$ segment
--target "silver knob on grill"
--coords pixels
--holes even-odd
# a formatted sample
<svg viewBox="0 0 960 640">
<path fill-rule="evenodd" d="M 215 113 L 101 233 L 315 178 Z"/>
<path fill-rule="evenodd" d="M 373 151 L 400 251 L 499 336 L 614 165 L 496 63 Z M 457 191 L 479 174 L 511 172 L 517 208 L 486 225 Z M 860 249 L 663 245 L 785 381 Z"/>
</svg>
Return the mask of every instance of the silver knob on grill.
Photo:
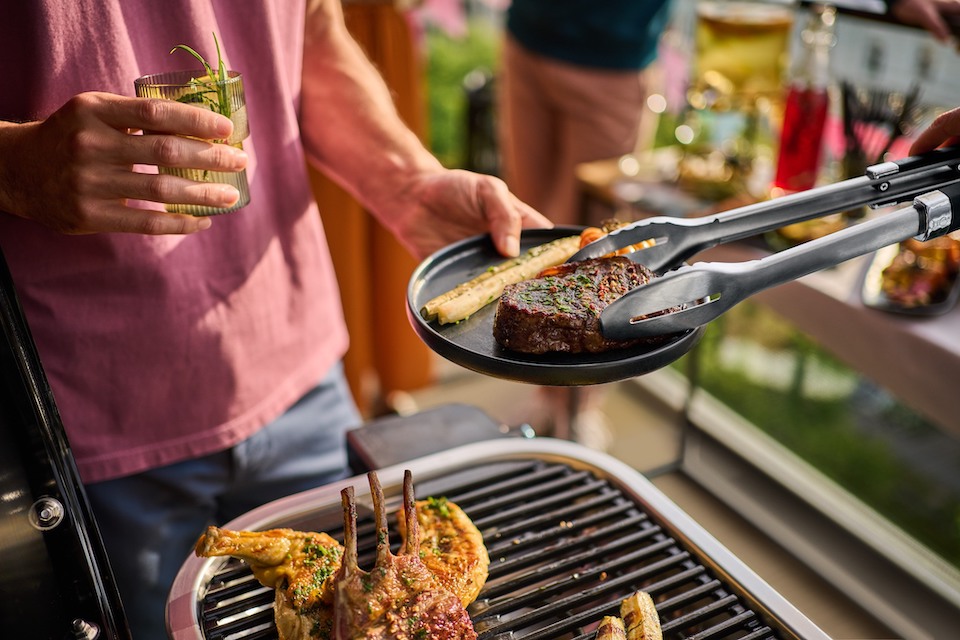
<svg viewBox="0 0 960 640">
<path fill-rule="evenodd" d="M 36 501 L 32 506 L 28 515 L 31 525 L 39 531 L 48 531 L 58 526 L 64 519 L 66 512 L 62 504 L 57 500 L 51 497 L 43 497 Z"/>
<path fill-rule="evenodd" d="M 81 619 L 75 619 L 72 623 L 72 630 L 75 640 L 96 640 L 100 635 L 100 631 L 98 626 L 94 624 Z"/>
</svg>

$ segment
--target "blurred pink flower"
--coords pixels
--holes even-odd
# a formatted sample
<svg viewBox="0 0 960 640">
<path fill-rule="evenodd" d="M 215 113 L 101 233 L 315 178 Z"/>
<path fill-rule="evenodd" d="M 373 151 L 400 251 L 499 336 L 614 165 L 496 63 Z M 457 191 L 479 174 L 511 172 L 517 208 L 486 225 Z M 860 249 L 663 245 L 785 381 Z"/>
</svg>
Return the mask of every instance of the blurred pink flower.
<svg viewBox="0 0 960 640">
<path fill-rule="evenodd" d="M 467 32 L 466 14 L 461 0 L 425 0 L 417 10 L 417 17 L 423 26 L 429 25 L 437 27 L 447 35 L 454 38 L 459 38 L 465 36 Z"/>
<path fill-rule="evenodd" d="M 436 27 L 452 38 L 464 37 L 467 33 L 467 13 L 466 6 L 470 4 L 482 6 L 494 13 L 503 13 L 509 7 L 511 0 L 423 0 L 415 11 L 415 18 L 421 27 L 432 26 Z"/>
</svg>

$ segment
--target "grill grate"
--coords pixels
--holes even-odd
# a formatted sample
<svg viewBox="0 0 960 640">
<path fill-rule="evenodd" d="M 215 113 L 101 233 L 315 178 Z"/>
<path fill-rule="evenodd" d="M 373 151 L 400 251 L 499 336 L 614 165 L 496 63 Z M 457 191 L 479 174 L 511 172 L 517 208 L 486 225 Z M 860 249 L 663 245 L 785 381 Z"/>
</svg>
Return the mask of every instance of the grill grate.
<svg viewBox="0 0 960 640">
<path fill-rule="evenodd" d="M 491 560 L 489 578 L 477 601 L 468 607 L 480 640 L 579 640 L 593 638 L 600 618 L 616 614 L 621 600 L 640 588 L 650 593 L 656 602 L 665 638 L 695 640 L 756 640 L 790 636 L 749 606 L 736 590 L 710 569 L 708 562 L 669 533 L 655 518 L 610 481 L 562 463 L 523 460 L 485 464 L 418 484 L 418 497 L 445 496 L 465 509 L 483 534 Z M 241 561 L 221 558 L 200 597 L 198 617 L 205 640 L 277 640 L 273 619 L 273 590 L 261 586 Z M 326 531 L 336 538 L 343 540 L 340 510 L 329 509 L 312 521 L 278 525 Z M 366 512 L 359 519 L 361 566 L 373 565 L 375 541 L 372 515 Z M 393 535 L 394 547 L 399 547 L 399 536 Z"/>
</svg>

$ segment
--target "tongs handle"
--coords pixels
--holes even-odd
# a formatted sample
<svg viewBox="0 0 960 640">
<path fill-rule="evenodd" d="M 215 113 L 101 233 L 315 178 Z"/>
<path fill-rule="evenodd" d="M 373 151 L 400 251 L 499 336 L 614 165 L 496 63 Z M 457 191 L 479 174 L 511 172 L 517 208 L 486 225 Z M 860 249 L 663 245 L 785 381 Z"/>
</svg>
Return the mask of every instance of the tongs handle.
<svg viewBox="0 0 960 640">
<path fill-rule="evenodd" d="M 632 252 L 629 257 L 658 273 L 676 266 L 704 249 L 770 231 L 791 224 L 864 205 L 892 204 L 960 180 L 957 166 L 960 162 L 960 147 L 950 147 L 868 167 L 865 175 L 701 218 L 683 219 L 663 216 L 645 219 L 613 232 L 583 248 L 570 258 L 569 262 L 601 256 L 623 248 L 653 239 L 653 246 Z"/>
<path fill-rule="evenodd" d="M 945 166 L 956 166 L 960 157 L 960 147 L 955 146 L 940 148 L 914 156 L 910 156 L 899 160 L 884 162 L 866 168 L 865 174 L 870 180 L 881 181 L 898 175 Z"/>
<path fill-rule="evenodd" d="M 602 333 L 608 338 L 624 340 L 647 336 L 662 335 L 695 328 L 712 320 L 753 294 L 913 237 L 923 241 L 960 229 L 960 183 L 918 196 L 910 206 L 758 260 L 739 263 L 700 263 L 682 267 L 631 291 L 607 307 L 600 315 Z"/>
</svg>

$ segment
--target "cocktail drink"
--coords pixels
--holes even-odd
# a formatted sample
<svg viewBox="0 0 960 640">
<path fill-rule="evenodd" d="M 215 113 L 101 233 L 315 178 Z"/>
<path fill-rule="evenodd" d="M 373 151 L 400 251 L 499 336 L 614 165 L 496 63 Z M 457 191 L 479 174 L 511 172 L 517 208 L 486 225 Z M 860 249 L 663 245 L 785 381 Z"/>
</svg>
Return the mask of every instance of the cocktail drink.
<svg viewBox="0 0 960 640">
<path fill-rule="evenodd" d="M 212 73 L 208 70 L 185 70 L 147 75 L 134 80 L 136 96 L 172 100 L 217 112 L 230 118 L 233 123 L 233 132 L 229 139 L 215 141 L 243 149 L 243 140 L 249 136 L 249 130 L 242 78 L 240 72 L 228 71 L 221 74 Z M 248 204 L 250 200 L 246 169 L 236 172 L 220 172 L 198 169 L 182 169 L 167 167 L 159 167 L 159 172 L 199 182 L 225 183 L 233 186 L 241 193 L 238 202 L 231 207 L 222 208 L 185 204 L 165 204 L 166 211 L 197 216 L 215 215 L 234 211 Z"/>
<path fill-rule="evenodd" d="M 793 10 L 787 5 L 774 3 L 712 0 L 698 2 L 695 39 L 696 55 L 690 101 L 695 108 L 717 110 L 750 109 L 759 98 L 776 98 L 781 94 L 789 41 L 793 20 Z"/>
</svg>

